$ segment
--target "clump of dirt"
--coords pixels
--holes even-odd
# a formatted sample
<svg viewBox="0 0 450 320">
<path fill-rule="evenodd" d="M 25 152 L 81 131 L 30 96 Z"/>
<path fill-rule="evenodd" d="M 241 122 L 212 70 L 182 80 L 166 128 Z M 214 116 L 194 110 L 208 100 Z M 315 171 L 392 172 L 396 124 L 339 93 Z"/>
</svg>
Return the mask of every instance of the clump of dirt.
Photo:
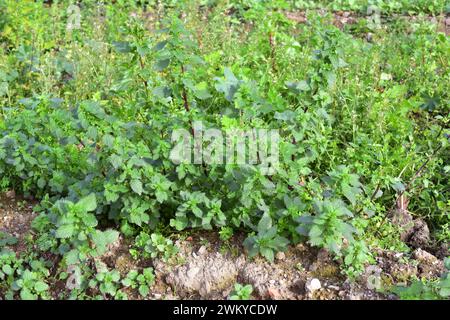
<svg viewBox="0 0 450 320">
<path fill-rule="evenodd" d="M 196 246 L 191 239 L 176 241 L 180 249 L 178 260 L 182 263 L 172 265 L 158 259 L 153 260 L 158 279 L 163 281 L 180 297 L 186 299 L 192 298 L 203 299 L 223 299 L 228 297 L 233 287 L 234 283 L 251 284 L 254 289 L 252 299 L 280 299 L 299 300 L 322 299 L 387 299 L 392 297 L 381 294 L 363 284 L 344 280 L 344 276 L 340 273 L 338 263 L 334 261 L 326 250 L 318 250 L 303 244 L 292 246 L 285 252 L 278 253 L 274 261 L 270 262 L 260 257 L 252 259 L 246 255 L 241 244 L 234 239 L 230 242 L 225 243 L 218 239 L 214 233 L 208 233 L 208 245 Z"/>
<path fill-rule="evenodd" d="M 439 277 L 443 273 L 445 269 L 443 261 L 437 258 L 428 252 L 419 248 L 413 252 L 413 256 L 418 262 L 418 266 L 419 276 L 427 278 L 435 277 Z"/>
<path fill-rule="evenodd" d="M 14 237 L 18 240 L 16 244 L 11 247 L 17 252 L 21 252 L 25 250 L 24 237 L 31 229 L 31 222 L 37 215 L 33 210 L 35 203 L 17 196 L 14 191 L 9 191 L 0 195 L 0 232 L 6 233 L 8 235 Z"/>
</svg>

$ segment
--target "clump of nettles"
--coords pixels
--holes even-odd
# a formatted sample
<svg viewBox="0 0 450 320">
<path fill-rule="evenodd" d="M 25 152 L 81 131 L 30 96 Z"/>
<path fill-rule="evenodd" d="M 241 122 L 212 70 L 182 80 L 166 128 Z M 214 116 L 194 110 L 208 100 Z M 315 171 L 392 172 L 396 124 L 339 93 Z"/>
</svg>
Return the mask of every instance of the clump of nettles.
<svg viewBox="0 0 450 320">
<path fill-rule="evenodd" d="M 134 244 L 134 248 L 130 249 L 131 255 L 136 259 L 140 257 L 147 258 L 155 258 L 160 257 L 167 261 L 178 252 L 178 248 L 174 245 L 172 240 L 166 238 L 162 235 L 158 233 L 154 233 L 150 234 L 142 231 L 135 239 Z"/>
<path fill-rule="evenodd" d="M 291 243 L 305 242 L 333 253 L 347 276 L 356 278 L 373 259 L 370 248 L 405 249 L 398 230 L 389 222 L 389 212 L 401 194 L 409 199 L 408 209 L 431 226 L 437 241 L 449 242 L 449 172 L 448 87 L 444 78 L 450 43 L 446 36 L 421 23 L 406 38 L 390 32 L 371 30 L 379 43 L 375 46 L 363 40 L 370 25 L 352 27 L 351 34 L 329 24 L 323 16 L 310 14 L 307 24 L 293 24 L 280 12 L 278 2 L 263 2 L 248 7 L 232 0 L 225 16 L 223 6 L 209 5 L 210 17 L 221 17 L 211 30 L 229 30 L 226 37 L 211 31 L 207 39 L 192 30 L 199 30 L 197 10 L 186 10 L 184 1 L 161 5 L 168 18 L 157 23 L 163 28 L 151 33 L 134 1 L 105 4 L 109 22 L 98 28 L 104 14 L 90 1 L 82 5 L 83 28 L 66 33 L 66 10 L 32 1 L 0 1 L 0 62 L 0 125 L 0 191 L 12 189 L 41 200 L 39 215 L 33 222 L 32 247 L 16 258 L 8 251 L 2 253 L 0 292 L 8 297 L 48 298 L 48 267 L 34 252 L 62 257 L 59 269 L 79 268 L 80 278 L 70 297 L 84 298 L 90 296 L 125 298 L 121 276 L 114 270 L 97 270 L 92 266 L 123 239 L 133 242 L 130 252 L 134 258 L 170 260 L 178 250 L 167 233 L 188 230 L 217 230 L 221 239 L 227 242 L 237 230 L 248 233 L 244 245 L 250 256 L 261 255 L 272 262 L 277 251 L 285 251 Z M 176 164 L 171 156 L 175 145 L 193 146 L 196 135 L 206 131 L 195 128 L 197 122 L 219 131 L 270 129 L 279 133 L 278 154 L 270 176 L 259 164 L 209 164 L 206 157 Z M 421 1 L 427 5 L 403 1 L 397 5 L 379 4 L 386 14 L 395 10 L 443 13 L 443 1 Z M 411 288 L 427 295 L 446 295 L 448 277 L 432 283 L 415 282 Z M 148 270 L 145 275 L 130 274 L 125 283 L 146 293 L 151 277 Z M 208 151 L 216 142 L 224 152 L 228 146 L 226 139 L 205 139 L 198 146 Z M 252 25 L 252 32 L 240 32 L 239 28 L 229 28 L 230 19 Z M 262 164 L 269 147 L 260 144 L 254 157 Z M 49 18 L 64 24 L 47 33 Z M 0 235 L 0 246 L 12 246 L 14 240 Z M 260 139 L 252 135 L 241 143 L 245 147 Z M 184 11 L 191 30 L 177 17 Z M 332 1 L 329 8 L 343 9 L 341 1 Z M 183 129 L 188 134 L 175 140 L 177 129 Z"/>
</svg>

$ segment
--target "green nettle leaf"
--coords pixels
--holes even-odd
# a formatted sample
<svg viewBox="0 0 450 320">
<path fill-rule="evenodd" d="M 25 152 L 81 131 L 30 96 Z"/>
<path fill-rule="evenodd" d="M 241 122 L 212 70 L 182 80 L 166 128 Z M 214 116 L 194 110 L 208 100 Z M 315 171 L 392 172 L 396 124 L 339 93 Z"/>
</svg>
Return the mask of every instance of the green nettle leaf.
<svg viewBox="0 0 450 320">
<path fill-rule="evenodd" d="M 43 179 L 42 177 L 38 179 L 37 184 L 40 189 L 43 189 L 45 187 L 46 183 L 45 179 Z"/>
<path fill-rule="evenodd" d="M 14 271 L 11 267 L 10 265 L 5 265 L 2 267 L 2 271 L 7 275 L 11 275 Z"/>
<path fill-rule="evenodd" d="M 97 203 L 95 193 L 94 195 L 93 193 L 88 196 L 82 199 L 76 204 L 85 211 L 88 212 L 94 211 L 97 207 Z"/>
<path fill-rule="evenodd" d="M 315 225 L 312 227 L 311 228 L 309 232 L 309 236 L 312 238 L 316 238 L 321 236 L 323 232 L 323 231 L 319 226 Z"/>
<path fill-rule="evenodd" d="M 169 88 L 171 87 L 163 86 L 158 86 L 153 89 L 152 92 L 155 96 L 162 98 L 167 98 L 171 96 L 172 92 L 173 91 Z"/>
<path fill-rule="evenodd" d="M 133 191 L 138 194 L 141 195 L 143 191 L 143 186 L 141 181 L 136 179 L 132 180 L 131 179 L 130 185 Z"/>
<path fill-rule="evenodd" d="M 288 110 L 287 110 L 283 112 L 282 113 L 278 112 L 275 113 L 274 118 L 278 120 L 287 121 L 291 121 L 295 120 L 296 115 L 295 112 Z"/>
<path fill-rule="evenodd" d="M 443 297 L 449 297 L 450 295 L 450 288 L 441 288 L 439 292 L 439 294 Z"/>
<path fill-rule="evenodd" d="M 79 250 L 75 249 L 73 249 L 71 250 L 65 254 L 65 258 L 67 266 L 68 265 L 73 265 L 78 263 L 80 259 L 79 258 Z"/>
<path fill-rule="evenodd" d="M 446 269 L 450 271 L 450 257 L 448 257 L 444 259 L 444 264 L 446 268 Z"/>
<path fill-rule="evenodd" d="M 34 288 L 38 293 L 48 290 L 49 287 L 45 282 L 41 281 L 37 281 L 34 286 Z"/>
<path fill-rule="evenodd" d="M 261 247 L 260 250 L 261 255 L 265 257 L 268 261 L 273 262 L 274 260 L 274 251 L 272 249 L 264 247 Z"/>
<path fill-rule="evenodd" d="M 109 157 L 111 163 L 114 168 L 114 169 L 118 169 L 122 164 L 123 163 L 123 159 L 120 156 L 116 155 L 111 155 L 110 158 Z"/>
<path fill-rule="evenodd" d="M 6 82 L 0 82 L 0 97 L 1 97 L 7 94 L 8 92 L 8 83 Z"/>
<path fill-rule="evenodd" d="M 83 105 L 84 110 L 85 110 L 89 113 L 102 120 L 106 118 L 107 115 L 106 114 L 103 108 L 101 107 L 99 102 L 95 101 L 84 101 L 82 105 Z M 88 128 L 91 130 L 96 130 L 95 128 L 91 127 Z"/>
<path fill-rule="evenodd" d="M 225 69 L 224 67 L 224 72 L 225 80 L 218 78 L 214 78 L 217 82 L 215 86 L 216 90 L 225 94 L 225 97 L 227 101 L 232 102 L 236 93 L 240 87 L 241 81 L 236 78 L 231 70 L 231 69 L 226 67 Z"/>
<path fill-rule="evenodd" d="M 154 46 L 154 50 L 156 51 L 160 51 L 161 50 L 167 45 L 168 41 L 162 41 L 158 43 Z"/>
<path fill-rule="evenodd" d="M 196 97 L 202 100 L 208 99 L 208 98 L 212 97 L 207 88 L 207 86 L 206 82 L 202 82 L 196 85 L 194 93 Z"/>
<path fill-rule="evenodd" d="M 23 288 L 20 292 L 20 296 L 22 300 L 37 300 L 38 296 L 32 293 L 29 289 L 25 288 Z"/>
<path fill-rule="evenodd" d="M 185 217 L 177 217 L 177 219 L 170 219 L 170 226 L 171 226 L 177 229 L 176 230 L 180 231 L 184 229 L 188 226 L 189 223 L 187 218 Z"/>
<path fill-rule="evenodd" d="M 119 235 L 119 232 L 114 230 L 108 230 L 104 231 L 96 230 L 92 235 L 92 240 L 96 247 L 97 252 L 100 256 L 101 255 L 105 253 L 107 249 L 107 246 L 111 244 L 117 240 Z"/>
<path fill-rule="evenodd" d="M 98 222 L 96 218 L 93 214 L 86 214 L 83 219 L 86 226 L 92 227 L 96 227 L 98 223 Z"/>
<path fill-rule="evenodd" d="M 74 232 L 74 225 L 70 224 L 64 224 L 57 228 L 55 235 L 58 238 L 70 238 L 73 236 Z"/>
<path fill-rule="evenodd" d="M 123 41 L 113 41 L 112 44 L 115 50 L 120 53 L 127 53 L 131 52 L 131 47 L 129 42 Z"/>
<path fill-rule="evenodd" d="M 272 220 L 269 214 L 267 213 L 265 213 L 261 219 L 258 224 L 258 232 L 262 234 L 263 233 L 264 233 L 272 227 Z"/>
<path fill-rule="evenodd" d="M 328 85 L 330 88 L 334 86 L 336 81 L 336 74 L 333 72 L 327 72 L 326 75 Z"/>
<path fill-rule="evenodd" d="M 102 143 L 109 148 L 112 148 L 114 144 L 114 137 L 108 134 L 107 134 L 102 137 Z"/>
<path fill-rule="evenodd" d="M 145 297 L 149 294 L 149 290 L 150 291 L 148 286 L 146 285 L 140 285 L 139 288 L 139 292 L 141 296 Z"/>
<path fill-rule="evenodd" d="M 162 71 L 168 67 L 170 63 L 170 59 L 168 58 L 164 58 L 162 59 L 158 59 L 155 64 L 154 66 L 156 71 Z"/>
<path fill-rule="evenodd" d="M 353 206 L 356 202 L 356 194 L 354 188 L 351 187 L 347 185 L 343 185 L 345 186 L 342 186 L 342 192 L 344 195 L 351 203 Z"/>
<path fill-rule="evenodd" d="M 303 91 L 307 91 L 311 89 L 310 88 L 308 84 L 305 80 L 301 80 L 303 81 L 287 81 L 286 84 L 287 88 L 295 94 L 298 94 Z"/>
</svg>

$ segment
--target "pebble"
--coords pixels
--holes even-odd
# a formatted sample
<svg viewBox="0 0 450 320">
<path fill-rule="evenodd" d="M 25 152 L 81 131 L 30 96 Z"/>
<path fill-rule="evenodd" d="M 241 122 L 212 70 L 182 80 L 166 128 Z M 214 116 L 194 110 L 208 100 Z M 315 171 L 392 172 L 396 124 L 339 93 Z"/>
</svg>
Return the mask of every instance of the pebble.
<svg viewBox="0 0 450 320">
<path fill-rule="evenodd" d="M 278 290 L 274 288 L 269 288 L 267 291 L 267 293 L 271 299 L 276 300 L 282 299 L 281 298 L 281 296 Z"/>
<path fill-rule="evenodd" d="M 333 285 L 329 285 L 328 288 L 336 291 L 339 291 L 341 289 L 337 286 Z"/>
<path fill-rule="evenodd" d="M 278 252 L 276 255 L 276 259 L 280 261 L 281 261 L 285 260 L 286 256 L 284 252 Z"/>
<path fill-rule="evenodd" d="M 202 245 L 199 249 L 197 253 L 199 256 L 205 254 L 207 251 L 206 246 Z"/>
<path fill-rule="evenodd" d="M 305 285 L 305 288 L 307 292 L 312 293 L 320 289 L 321 288 L 321 284 L 319 279 L 315 278 L 312 278 L 307 281 Z"/>
<path fill-rule="evenodd" d="M 13 199 L 17 196 L 16 195 L 14 190 L 9 190 L 11 191 L 7 191 L 5 195 L 7 195 L 5 196 L 11 199 Z"/>
</svg>

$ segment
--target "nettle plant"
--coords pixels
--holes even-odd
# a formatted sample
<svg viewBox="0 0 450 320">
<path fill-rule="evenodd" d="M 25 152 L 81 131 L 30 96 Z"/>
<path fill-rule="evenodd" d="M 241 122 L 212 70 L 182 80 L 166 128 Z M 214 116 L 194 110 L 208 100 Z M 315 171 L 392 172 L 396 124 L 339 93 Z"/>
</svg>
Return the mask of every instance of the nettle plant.
<svg viewBox="0 0 450 320">
<path fill-rule="evenodd" d="M 89 287 L 92 289 L 98 289 L 102 295 L 95 298 L 100 299 L 110 297 L 116 297 L 117 299 L 117 294 L 119 299 L 123 297 L 123 293 L 119 290 L 120 282 L 120 273 L 116 270 L 108 271 L 110 270 L 102 270 L 96 274 L 94 278 L 89 281 Z"/>
<path fill-rule="evenodd" d="M 135 238 L 134 244 L 134 248 L 130 249 L 130 253 L 136 260 L 138 257 L 149 258 L 147 257 L 155 258 L 160 257 L 166 261 L 172 257 L 178 252 L 178 248 L 174 245 L 172 240 L 165 238 L 162 234 L 156 233 L 149 234 L 143 231 Z"/>
<path fill-rule="evenodd" d="M 139 19 L 120 14 L 118 26 L 108 25 L 114 31 L 109 34 L 107 75 L 98 70 L 100 81 L 106 80 L 112 85 L 104 90 L 89 87 L 81 96 L 68 94 L 80 75 L 67 54 L 57 56 L 57 67 L 76 78 L 68 81 L 60 93 L 64 100 L 46 93 L 21 100 L 16 106 L 2 109 L 0 124 L 0 187 L 8 187 L 42 198 L 42 212 L 33 225 L 38 232 L 36 243 L 40 249 L 63 255 L 65 265 L 77 264 L 100 256 L 118 236 L 118 232 L 104 228 L 113 227 L 135 243 L 131 253 L 136 257 L 169 259 L 177 249 L 161 232 L 194 229 L 221 230 L 221 237 L 228 240 L 236 229 L 250 232 L 244 244 L 252 256 L 260 254 L 272 261 L 276 251 L 286 250 L 288 244 L 307 240 L 312 245 L 329 250 L 342 260 L 345 272 L 356 276 L 371 259 L 365 240 L 368 224 L 375 211 L 384 213 L 383 203 L 374 204 L 375 200 L 390 201 L 393 194 L 377 195 L 377 179 L 383 180 L 380 188 L 387 189 L 399 166 L 409 169 L 411 154 L 403 161 L 404 143 L 425 153 L 430 149 L 426 141 L 412 141 L 414 127 L 407 114 L 409 104 L 397 106 L 394 102 L 403 99 L 410 88 L 399 85 L 381 92 L 382 81 L 374 84 L 372 77 L 361 77 L 360 72 L 369 70 L 376 79 L 380 70 L 371 70 L 354 52 L 372 54 L 377 50 L 318 20 L 295 28 L 304 32 L 292 36 L 283 32 L 292 27 L 279 12 L 263 25 L 256 23 L 239 57 L 229 57 L 220 51 L 208 52 L 208 45 L 198 46 L 195 33 L 188 30 L 178 17 L 164 20 L 160 30 L 150 33 Z M 274 175 L 264 175 L 257 167 L 249 165 L 174 164 L 169 157 L 172 146 L 171 132 L 182 127 L 192 133 L 195 121 L 223 130 L 259 128 L 276 129 L 280 134 L 280 166 Z M 446 222 L 444 196 L 423 191 L 431 213 L 435 206 L 441 209 L 439 221 Z M 264 13 L 264 5 L 259 4 L 257 8 L 251 9 L 242 17 L 256 22 Z M 417 112 L 437 112 L 439 102 L 433 98 L 428 107 Z M 119 285 L 116 276 L 105 275 L 96 280 Z M 446 185 L 445 172 L 441 170 L 440 189 Z M 433 52 L 445 52 L 445 41 L 439 40 L 442 48 Z M 292 59 L 301 72 L 288 67 Z M 20 49 L 26 57 L 32 53 L 27 49 Z M 364 123 L 366 108 L 370 124 Z M 359 78 L 357 87 L 349 82 Z M 431 137 L 432 130 L 427 130 L 427 140 Z M 435 72 L 431 66 L 423 71 Z M 392 111 L 383 106 L 393 104 Z M 380 220 L 372 219 L 372 227 Z M 433 198 L 440 199 L 434 207 Z M 246 51 L 259 53 L 250 56 Z"/>
<path fill-rule="evenodd" d="M 118 240 L 119 232 L 114 230 L 108 230 L 102 231 L 96 228 L 98 224 L 97 218 L 93 212 L 97 207 L 95 194 L 91 194 L 81 199 L 76 203 L 66 200 L 59 200 L 53 205 L 48 213 L 42 214 L 33 221 L 33 227 L 42 235 L 36 240 L 41 250 L 46 250 L 51 249 L 65 257 L 65 263 L 68 265 L 76 264 L 101 255 L 107 251 L 109 245 Z M 54 241 L 49 240 L 54 237 Z"/>
<path fill-rule="evenodd" d="M 50 276 L 49 266 L 49 262 L 43 260 L 36 257 L 36 255 L 31 254 L 26 257 L 17 257 L 14 251 L 7 249 L 3 249 L 0 253 L 0 278 L 1 282 L 0 286 L 0 290 L 4 295 L 5 298 L 11 300 L 16 298 L 17 294 L 22 300 L 50 299 L 49 286 L 46 279 Z"/>
<path fill-rule="evenodd" d="M 229 299 L 232 300 L 249 300 L 253 291 L 253 289 L 252 285 L 248 284 L 249 285 L 244 285 L 239 283 L 235 283 L 234 289 L 230 294 Z"/>
<path fill-rule="evenodd" d="M 349 223 L 348 223 L 354 216 L 351 211 L 349 211 L 343 202 L 338 200 L 332 201 L 328 200 L 316 201 L 313 206 L 315 211 L 315 215 L 304 215 L 298 218 L 300 225 L 297 229 L 299 233 L 308 237 L 309 241 L 312 245 L 326 248 L 335 254 L 340 254 L 344 241 L 351 242 L 354 240 L 353 235 L 356 231 L 354 227 Z"/>
<path fill-rule="evenodd" d="M 151 286 L 155 283 L 155 276 L 153 272 L 153 268 L 146 268 L 142 270 L 142 273 L 140 273 L 136 270 L 131 270 L 127 275 L 122 281 L 122 284 L 126 287 L 130 287 L 134 289 L 138 289 L 139 294 L 143 297 L 147 297 L 150 291 Z"/>
<path fill-rule="evenodd" d="M 289 244 L 289 240 L 277 234 L 277 226 L 272 226 L 272 220 L 269 214 L 266 212 L 262 217 L 258 224 L 257 229 L 257 234 L 249 237 L 244 241 L 244 245 L 248 251 L 251 258 L 259 253 L 267 259 L 273 263 L 275 252 L 282 251 L 286 249 L 288 244 Z"/>
</svg>

